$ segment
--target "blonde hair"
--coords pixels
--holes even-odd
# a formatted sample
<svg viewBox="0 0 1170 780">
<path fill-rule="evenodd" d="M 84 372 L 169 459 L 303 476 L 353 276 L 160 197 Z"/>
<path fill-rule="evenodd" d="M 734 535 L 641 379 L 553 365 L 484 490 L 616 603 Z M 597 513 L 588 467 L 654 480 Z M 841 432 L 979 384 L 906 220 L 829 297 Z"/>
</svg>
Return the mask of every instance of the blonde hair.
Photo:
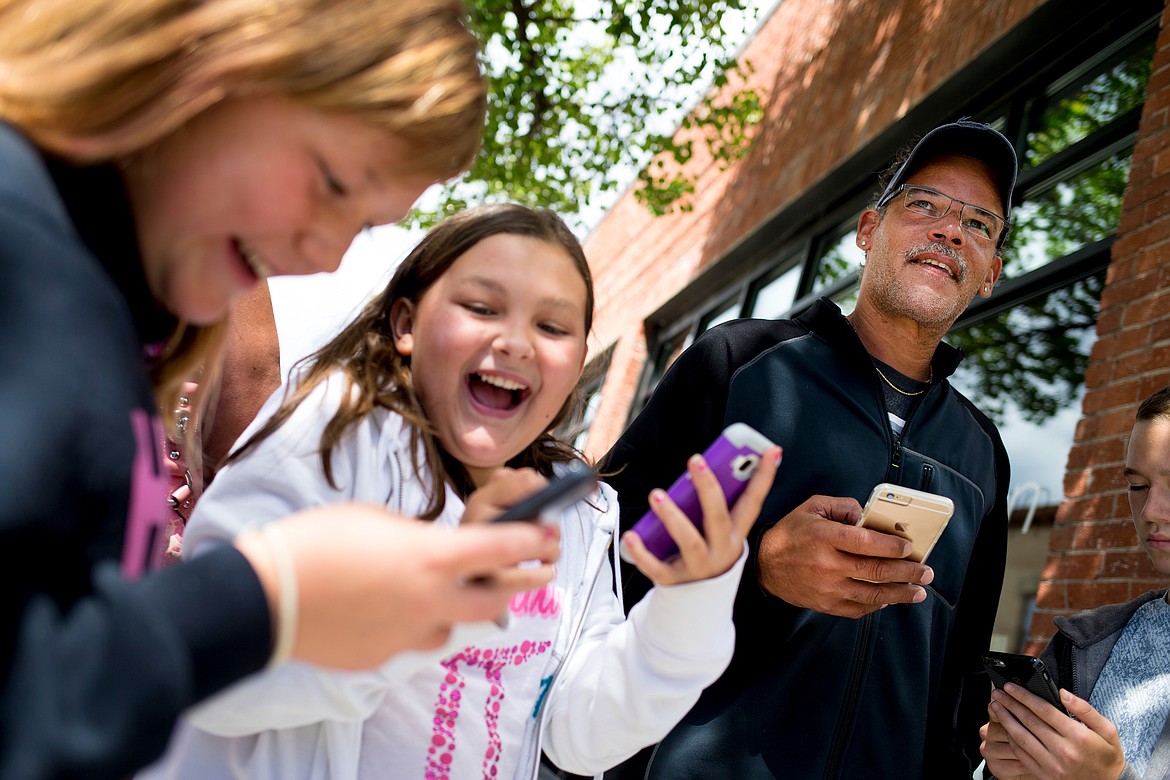
<svg viewBox="0 0 1170 780">
<path fill-rule="evenodd" d="M 251 95 L 283 94 L 321 110 L 357 116 L 403 141 L 409 149 L 410 173 L 428 173 L 443 181 L 470 167 L 480 145 L 486 105 L 486 85 L 478 59 L 478 42 L 464 25 L 466 10 L 460 0 L 132 0 L 0 0 L 0 119 L 16 127 L 40 148 L 75 162 L 101 162 L 127 155 L 158 141 L 219 101 Z M 202 363 L 213 372 L 225 329 L 180 327 L 154 377 L 162 408 L 172 408 L 179 386 Z"/>
</svg>

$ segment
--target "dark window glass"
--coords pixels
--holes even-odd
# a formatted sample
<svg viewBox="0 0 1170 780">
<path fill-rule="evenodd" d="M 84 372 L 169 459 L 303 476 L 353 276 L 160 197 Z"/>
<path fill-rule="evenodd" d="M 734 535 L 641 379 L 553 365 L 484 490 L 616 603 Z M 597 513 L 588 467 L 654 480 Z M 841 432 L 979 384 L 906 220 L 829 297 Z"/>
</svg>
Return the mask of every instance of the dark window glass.
<svg viewBox="0 0 1170 780">
<path fill-rule="evenodd" d="M 612 346 L 586 365 L 578 384 L 575 402 L 568 417 L 556 431 L 557 437 L 564 441 L 568 441 L 579 450 L 584 450 L 588 439 L 589 431 L 601 403 L 603 385 L 612 360 L 614 348 Z"/>
<path fill-rule="evenodd" d="M 1022 160 L 1022 167 L 1034 166 L 1079 142 L 1142 104 L 1151 69 L 1154 42 L 1150 41 L 1130 53 L 1121 60 L 1081 82 L 1063 89 L 1047 100 L 1045 106 L 1027 134 L 1027 148 Z"/>
<path fill-rule="evenodd" d="M 864 253 L 855 243 L 858 215 L 844 221 L 826 235 L 820 244 L 820 249 L 815 260 L 815 270 L 811 291 L 818 292 L 855 273 L 864 261 Z"/>
<path fill-rule="evenodd" d="M 1013 226 L 1005 247 L 1005 278 L 1015 277 L 1040 267 L 1055 259 L 1071 254 L 1087 244 L 1107 238 L 1115 232 L 1129 172 L 1132 149 L 1127 149 L 1059 183 L 1041 195 L 1028 199 L 1013 210 Z"/>
</svg>

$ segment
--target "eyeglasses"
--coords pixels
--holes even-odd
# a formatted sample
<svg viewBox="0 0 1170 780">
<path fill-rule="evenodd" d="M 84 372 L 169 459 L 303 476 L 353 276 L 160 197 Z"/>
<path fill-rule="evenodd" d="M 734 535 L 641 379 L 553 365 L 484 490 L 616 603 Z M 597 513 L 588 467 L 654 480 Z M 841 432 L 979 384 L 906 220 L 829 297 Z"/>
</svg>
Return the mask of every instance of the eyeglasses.
<svg viewBox="0 0 1170 780">
<path fill-rule="evenodd" d="M 956 203 L 960 205 L 959 224 L 965 232 L 982 240 L 995 241 L 1002 236 L 1006 223 L 1005 218 L 985 209 L 952 197 L 932 188 L 915 185 L 903 184 L 876 205 L 880 208 L 891 202 L 897 195 L 902 195 L 904 207 L 913 212 L 937 220 L 948 214 Z"/>
</svg>

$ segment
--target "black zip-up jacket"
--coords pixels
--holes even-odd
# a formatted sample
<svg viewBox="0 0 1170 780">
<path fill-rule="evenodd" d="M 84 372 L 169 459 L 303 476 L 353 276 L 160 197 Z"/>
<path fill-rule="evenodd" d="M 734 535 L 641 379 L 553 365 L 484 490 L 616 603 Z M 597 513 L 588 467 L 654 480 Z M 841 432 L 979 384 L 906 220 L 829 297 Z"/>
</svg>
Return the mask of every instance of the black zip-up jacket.
<svg viewBox="0 0 1170 780">
<path fill-rule="evenodd" d="M 874 780 L 969 778 L 978 762 L 978 729 L 985 721 L 990 689 L 980 655 L 988 647 L 1002 583 L 1006 550 L 1007 455 L 992 423 L 947 382 L 962 354 L 942 343 L 932 359 L 933 382 L 908 419 L 899 445 L 892 436 L 878 375 L 863 345 L 836 306 L 824 298 L 795 320 L 739 320 L 711 329 L 677 359 L 647 405 L 603 461 L 620 496 L 623 530 L 644 514 L 649 490 L 668 486 L 683 471 L 687 457 L 702 450 L 731 422 L 746 422 L 785 448 L 779 473 L 750 538 L 753 559 L 745 573 L 736 604 L 736 653 L 730 667 L 654 752 L 647 776 L 675 780 L 687 778 L 852 778 Z M 756 543 L 763 532 L 812 495 L 850 496 L 862 503 L 879 482 L 889 482 L 950 496 L 957 510 L 928 560 L 936 575 L 924 603 L 891 606 L 861 619 L 845 619 L 795 607 L 762 591 L 754 568 Z M 645 592 L 646 579 L 628 569 L 627 607 Z M 616 777 L 636 776 L 633 764 L 613 773 Z"/>
<path fill-rule="evenodd" d="M 47 161 L 16 132 L 0 123 L 0 638 L 0 779 L 124 778 L 162 753 L 179 712 L 265 664 L 273 646 L 268 605 L 255 574 L 241 554 L 229 546 L 194 561 L 131 581 L 122 576 L 120 560 L 126 540 L 149 541 L 129 528 L 148 528 L 152 518 L 166 520 L 166 483 L 161 467 L 162 435 L 144 362 L 143 344 L 163 337 L 175 322 L 154 305 L 143 277 L 129 208 L 118 175 L 112 167 L 77 168 Z"/>
</svg>

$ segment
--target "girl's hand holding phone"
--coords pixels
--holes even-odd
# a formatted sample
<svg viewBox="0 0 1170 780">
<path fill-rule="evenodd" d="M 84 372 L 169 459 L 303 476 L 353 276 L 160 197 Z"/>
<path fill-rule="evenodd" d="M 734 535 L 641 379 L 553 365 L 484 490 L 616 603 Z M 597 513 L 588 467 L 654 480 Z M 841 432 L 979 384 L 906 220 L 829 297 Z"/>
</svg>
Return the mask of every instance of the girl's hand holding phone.
<svg viewBox="0 0 1170 780">
<path fill-rule="evenodd" d="M 484 526 L 484 531 L 491 533 L 487 527 L 493 519 L 518 502 L 548 485 L 548 480 L 531 468 L 514 469 L 503 467 L 492 474 L 484 485 L 471 493 L 465 504 L 465 510 L 461 520 L 461 527 Z M 490 575 L 481 575 L 467 581 L 473 586 L 500 588 L 516 592 L 529 590 L 537 586 L 525 587 L 536 576 L 546 581 L 552 579 L 554 572 L 553 561 L 548 560 L 523 562 L 517 567 L 498 569 Z M 560 543 L 560 526 L 550 523 L 539 525 L 539 531 L 551 542 Z"/>
<path fill-rule="evenodd" d="M 292 657 L 337 669 L 369 669 L 402 650 L 424 650 L 441 646 L 456 623 L 491 620 L 503 613 L 511 596 L 549 583 L 560 550 L 554 529 L 524 523 L 448 529 L 391 514 L 380 507 L 351 503 L 310 508 L 235 538 L 235 544 L 252 565 L 273 609 L 274 631 Z M 518 568 L 523 561 L 538 561 L 540 565 Z"/>
<path fill-rule="evenodd" d="M 673 585 L 716 577 L 728 571 L 743 552 L 745 538 L 755 521 L 773 482 L 781 457 L 781 450 L 777 445 L 766 449 L 754 474 L 733 508 L 729 510 L 722 488 L 701 455 L 694 455 L 688 460 L 687 469 L 694 484 L 703 514 L 703 532 L 681 511 L 664 490 L 656 489 L 650 493 L 649 505 L 679 547 L 680 554 L 672 560 L 663 562 L 649 552 L 636 533 L 628 530 L 621 540 L 626 552 L 636 567 L 656 585 Z"/>
<path fill-rule="evenodd" d="M 487 482 L 469 495 L 465 505 L 465 509 L 461 524 L 469 525 L 489 522 L 514 505 L 547 486 L 548 480 L 532 468 L 515 469 L 502 466 L 490 476 Z"/>
<path fill-rule="evenodd" d="M 1075 780 L 1119 777 L 1126 764 L 1119 737 L 1113 724 L 1086 701 L 1065 690 L 1060 691 L 1062 703 L 1072 718 L 1018 684 L 1009 683 L 1003 690 L 994 690 L 989 708 L 990 721 L 980 729 L 982 741 L 980 748 L 989 768 L 997 778 L 1049 778 L 1053 780 Z"/>
</svg>

